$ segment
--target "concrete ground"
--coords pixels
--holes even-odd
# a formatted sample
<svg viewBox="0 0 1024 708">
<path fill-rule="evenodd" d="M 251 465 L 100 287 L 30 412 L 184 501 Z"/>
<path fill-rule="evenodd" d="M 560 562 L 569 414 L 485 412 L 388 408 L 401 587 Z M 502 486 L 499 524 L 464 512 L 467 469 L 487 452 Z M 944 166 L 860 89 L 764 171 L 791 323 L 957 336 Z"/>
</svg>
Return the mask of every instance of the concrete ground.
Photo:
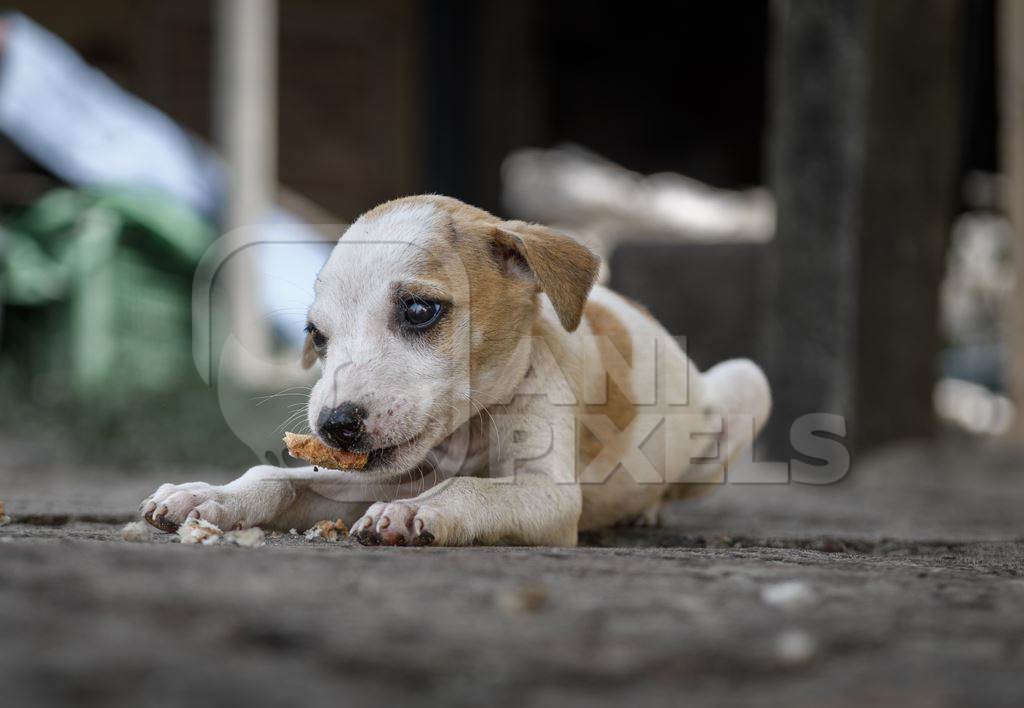
<svg viewBox="0 0 1024 708">
<path fill-rule="evenodd" d="M 225 479 L 217 470 L 126 469 L 76 465 L 72 454 L 56 454 L 41 467 L 35 447 L 7 439 L 0 468 L 0 493 L 14 522 L 0 529 L 0 683 L 4 705 L 207 705 L 436 703 L 442 705 L 735 705 L 755 703 L 796 706 L 899 705 L 1024 705 L 1024 530 L 1024 456 L 962 441 L 899 446 L 856 460 L 848 478 L 830 487 L 726 485 L 706 499 L 672 506 L 658 529 L 625 529 L 587 536 L 582 547 L 569 549 L 462 548 L 370 548 L 284 536 L 261 548 L 184 546 L 161 534 L 146 543 L 124 543 L 118 531 L 157 482 Z"/>
</svg>

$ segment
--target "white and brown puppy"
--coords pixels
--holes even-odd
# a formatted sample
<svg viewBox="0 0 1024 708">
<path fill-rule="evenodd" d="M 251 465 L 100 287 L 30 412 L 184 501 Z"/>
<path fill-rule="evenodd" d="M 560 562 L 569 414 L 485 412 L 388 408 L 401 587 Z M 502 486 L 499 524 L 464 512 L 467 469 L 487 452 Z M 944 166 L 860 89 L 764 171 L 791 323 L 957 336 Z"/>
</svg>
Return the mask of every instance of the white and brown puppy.
<svg viewBox="0 0 1024 708">
<path fill-rule="evenodd" d="M 144 519 L 170 530 L 193 515 L 225 528 L 254 525 L 272 528 L 305 528 L 324 518 L 344 517 L 365 544 L 506 544 L 575 545 L 578 532 L 654 516 L 664 497 L 686 495 L 697 482 L 718 481 L 727 460 L 750 442 L 770 412 L 770 388 L 757 365 L 736 359 L 699 373 L 674 339 L 642 309 L 594 282 L 599 265 L 595 256 L 577 241 L 535 224 L 503 221 L 482 210 L 442 196 L 416 196 L 388 202 L 363 215 L 348 229 L 319 275 L 308 317 L 307 366 L 318 360 L 323 371 L 309 398 L 308 418 L 311 429 L 333 447 L 370 453 L 366 470 L 343 472 L 258 466 L 228 485 L 164 484 L 141 506 Z"/>
</svg>

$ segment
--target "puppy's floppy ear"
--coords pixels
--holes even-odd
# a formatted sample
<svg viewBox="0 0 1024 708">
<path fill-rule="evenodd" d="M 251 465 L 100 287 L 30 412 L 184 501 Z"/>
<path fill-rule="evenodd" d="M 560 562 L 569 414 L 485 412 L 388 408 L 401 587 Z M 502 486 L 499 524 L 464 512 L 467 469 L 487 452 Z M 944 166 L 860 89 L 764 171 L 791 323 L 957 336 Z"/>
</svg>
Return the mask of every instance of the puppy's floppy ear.
<svg viewBox="0 0 1024 708">
<path fill-rule="evenodd" d="M 529 275 L 551 301 L 563 327 L 570 332 L 578 328 L 587 296 L 598 274 L 600 260 L 588 248 L 574 239 L 543 226 L 519 221 L 509 221 L 495 225 L 494 248 L 500 264 L 511 271 L 512 275 Z"/>
<path fill-rule="evenodd" d="M 317 360 L 317 354 L 314 348 L 312 333 L 308 332 L 307 331 L 300 361 L 303 369 L 310 369 Z"/>
</svg>

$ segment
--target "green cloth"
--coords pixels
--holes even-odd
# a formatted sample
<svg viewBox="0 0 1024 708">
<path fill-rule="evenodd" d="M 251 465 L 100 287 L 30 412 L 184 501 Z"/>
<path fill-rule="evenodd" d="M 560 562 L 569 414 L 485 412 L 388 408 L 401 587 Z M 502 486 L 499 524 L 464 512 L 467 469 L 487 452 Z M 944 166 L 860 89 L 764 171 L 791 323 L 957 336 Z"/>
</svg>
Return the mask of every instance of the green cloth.
<svg viewBox="0 0 1024 708">
<path fill-rule="evenodd" d="M 190 210 L 157 194 L 124 190 L 85 190 L 57 189 L 42 197 L 17 219 L 6 225 L 5 270 L 3 302 L 18 305 L 39 305 L 66 299 L 71 282 L 75 274 L 93 267 L 98 254 L 91 250 L 119 247 L 126 231 L 143 231 L 146 241 L 133 242 L 130 247 L 172 269 L 191 272 L 213 240 L 215 233 L 210 225 Z M 89 238 L 77 238 L 84 231 L 89 233 Z"/>
<path fill-rule="evenodd" d="M 46 366 L 55 371 L 34 373 L 66 378 L 76 394 L 89 397 L 99 394 L 112 401 L 130 398 L 140 391 L 168 391 L 191 370 L 191 279 L 196 265 L 214 240 L 215 233 L 210 225 L 190 210 L 157 194 L 125 190 L 86 190 L 58 189 L 47 194 L 5 226 L 3 297 L 4 306 L 38 307 L 63 313 L 61 317 L 39 317 L 39 327 L 51 328 L 35 337 L 60 348 L 56 361 L 51 350 Z"/>
</svg>

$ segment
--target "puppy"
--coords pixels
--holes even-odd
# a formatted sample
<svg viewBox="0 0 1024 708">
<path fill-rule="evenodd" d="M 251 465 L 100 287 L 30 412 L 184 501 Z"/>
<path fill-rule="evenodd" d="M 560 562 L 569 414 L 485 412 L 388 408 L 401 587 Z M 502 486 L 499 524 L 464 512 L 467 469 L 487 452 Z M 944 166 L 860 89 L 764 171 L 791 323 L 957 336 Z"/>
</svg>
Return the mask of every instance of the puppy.
<svg viewBox="0 0 1024 708">
<path fill-rule="evenodd" d="M 664 498 L 688 496 L 724 478 L 727 461 L 750 444 L 770 412 L 770 388 L 760 369 L 748 360 L 730 360 L 700 374 L 671 336 L 639 306 L 594 283 L 599 260 L 579 242 L 539 225 L 501 219 L 451 198 L 429 195 L 392 200 L 364 214 L 347 230 L 316 280 L 314 301 L 309 310 L 304 365 L 322 368 L 308 402 L 308 424 L 328 446 L 370 454 L 366 469 L 345 471 L 257 466 L 227 485 L 164 484 L 139 507 L 145 520 L 171 531 L 192 515 L 222 527 L 306 528 L 321 519 L 343 517 L 363 544 L 454 545 L 481 544 L 576 545 L 578 532 L 639 520 L 653 520 Z"/>
</svg>

